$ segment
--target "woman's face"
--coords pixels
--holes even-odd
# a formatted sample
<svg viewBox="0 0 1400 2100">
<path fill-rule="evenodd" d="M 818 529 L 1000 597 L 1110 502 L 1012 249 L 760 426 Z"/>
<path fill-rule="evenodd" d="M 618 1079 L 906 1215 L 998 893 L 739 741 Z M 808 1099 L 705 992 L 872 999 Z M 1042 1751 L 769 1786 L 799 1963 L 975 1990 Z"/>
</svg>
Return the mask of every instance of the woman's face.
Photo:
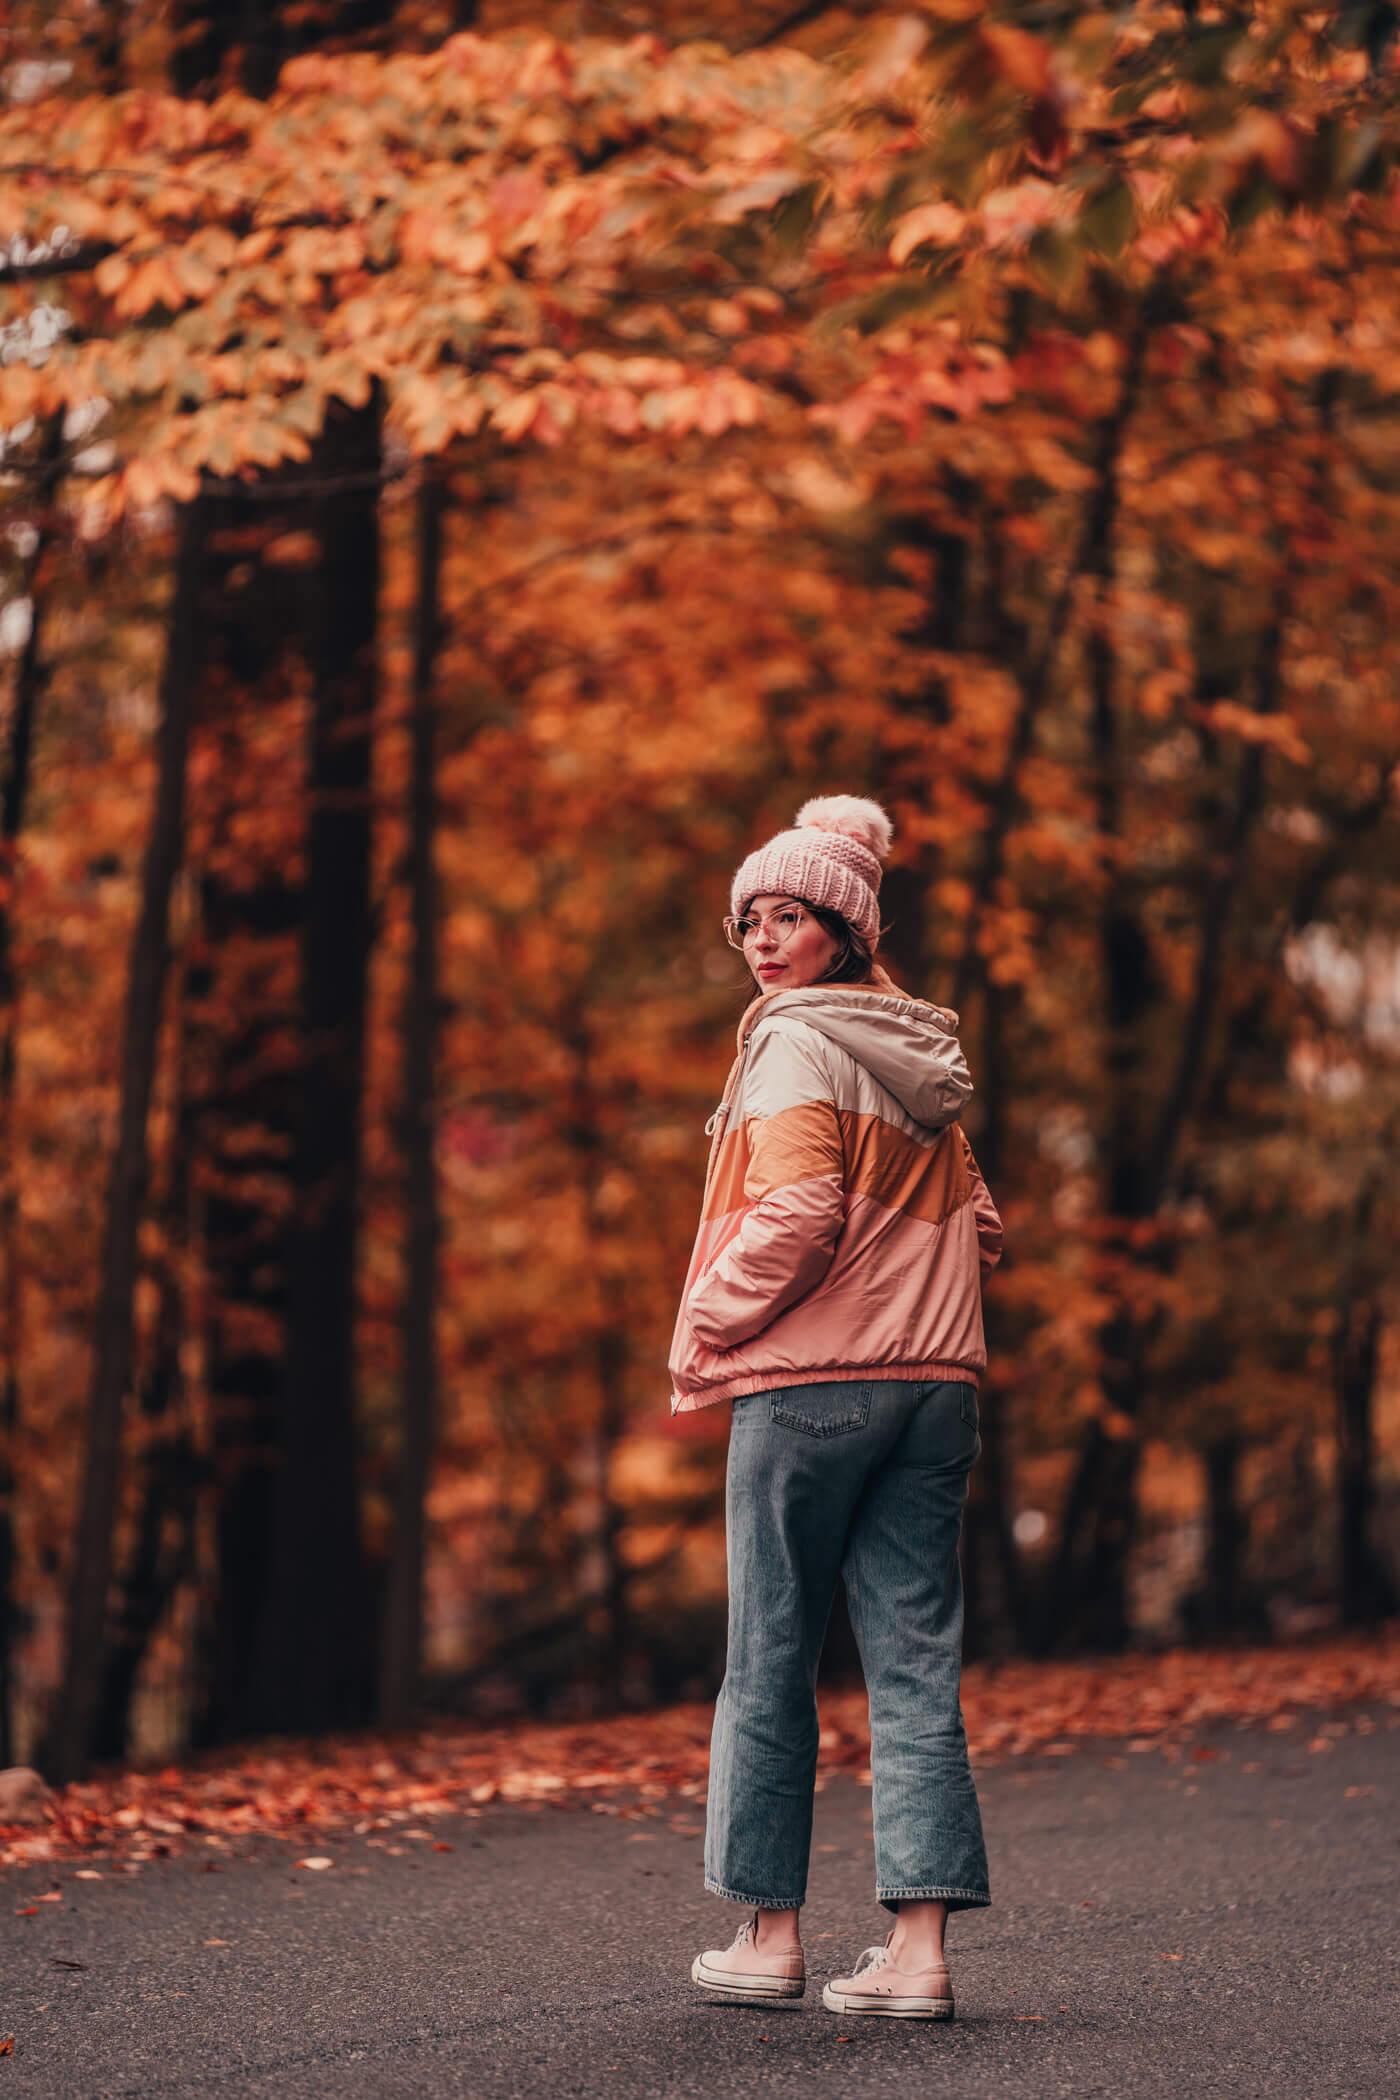
<svg viewBox="0 0 1400 2100">
<path fill-rule="evenodd" d="M 744 916 L 754 924 L 743 945 L 744 958 L 762 991 L 797 988 L 819 982 L 838 953 L 838 943 L 798 900 L 783 895 L 761 895 L 752 900 Z"/>
</svg>

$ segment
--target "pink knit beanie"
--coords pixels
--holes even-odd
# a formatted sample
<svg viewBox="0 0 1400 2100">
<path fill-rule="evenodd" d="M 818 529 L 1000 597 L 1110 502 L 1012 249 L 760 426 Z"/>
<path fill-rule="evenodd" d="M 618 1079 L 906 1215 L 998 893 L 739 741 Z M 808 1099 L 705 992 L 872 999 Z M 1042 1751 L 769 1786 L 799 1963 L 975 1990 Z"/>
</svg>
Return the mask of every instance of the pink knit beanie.
<svg viewBox="0 0 1400 2100">
<path fill-rule="evenodd" d="M 880 932 L 878 893 L 882 877 L 881 860 L 888 854 L 893 834 L 889 818 L 876 802 L 847 794 L 811 799 L 798 812 L 794 828 L 781 832 L 744 860 L 732 881 L 731 910 L 737 918 L 759 894 L 782 895 L 840 913 L 874 949 Z"/>
</svg>

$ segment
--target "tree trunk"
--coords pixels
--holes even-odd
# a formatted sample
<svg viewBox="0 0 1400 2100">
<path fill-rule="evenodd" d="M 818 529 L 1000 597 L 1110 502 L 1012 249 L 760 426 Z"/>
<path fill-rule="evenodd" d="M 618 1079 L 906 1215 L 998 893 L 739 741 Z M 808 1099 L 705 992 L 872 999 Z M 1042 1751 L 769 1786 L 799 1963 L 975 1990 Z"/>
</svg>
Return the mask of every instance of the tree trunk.
<svg viewBox="0 0 1400 2100">
<path fill-rule="evenodd" d="M 269 875 L 247 891 L 207 878 L 202 885 L 201 945 L 206 953 L 188 993 L 194 1007 L 208 999 L 219 1017 L 201 1051 L 213 1077 L 209 1093 L 200 1100 L 191 1142 L 198 1146 L 204 1180 L 202 1257 L 207 1307 L 203 1338 L 217 1506 L 213 1521 L 214 1593 L 201 1603 L 206 1626 L 198 1642 L 201 1682 L 192 1736 L 199 1746 L 239 1739 L 253 1730 L 251 1692 L 257 1634 L 264 1608 L 271 1548 L 273 1485 L 280 1441 L 286 1307 L 286 1225 L 267 1193 L 285 1185 L 295 1126 L 295 1074 L 276 1047 L 288 1018 L 267 984 L 299 923 L 301 893 L 278 875 Z"/>
<path fill-rule="evenodd" d="M 322 558 L 317 580 L 309 788 L 310 808 L 302 951 L 302 1073 L 294 1175 L 297 1205 L 288 1268 L 288 1337 L 280 1469 L 274 1491 L 272 1555 L 254 1675 L 253 1719 L 271 1732 L 307 1731 L 362 1723 L 372 1710 L 375 1645 L 359 1532 L 353 1361 L 364 1017 L 370 932 L 371 756 L 379 579 L 380 404 L 377 395 L 365 409 L 335 414 L 319 452 L 319 469 L 337 488 L 317 501 Z"/>
<path fill-rule="evenodd" d="M 1103 859 L 1104 894 L 1100 922 L 1109 1105 L 1107 1193 L 1109 1211 L 1119 1221 L 1141 1215 L 1134 1085 L 1140 1062 L 1138 1028 L 1156 990 L 1149 947 L 1137 909 L 1116 867 L 1116 853 L 1123 836 L 1123 790 L 1116 692 L 1117 658 L 1108 628 L 1121 490 L 1119 475 L 1124 404 L 1137 405 L 1154 318 L 1154 305 L 1149 297 L 1140 309 L 1131 340 L 1120 405 L 1119 441 L 1104 456 L 1085 569 L 1096 578 L 1098 615 L 1088 641 L 1097 828 Z M 1141 1336 L 1131 1311 L 1119 1306 L 1101 1328 L 1100 1376 L 1107 1411 L 1094 1442 L 1095 1495 L 1090 1546 L 1082 1567 L 1076 1563 L 1075 1538 L 1068 1524 L 1055 1571 L 1067 1584 L 1049 1600 L 1056 1636 L 1075 1629 L 1096 1648 L 1119 1649 L 1131 1632 L 1126 1563 L 1136 1528 L 1138 1449 L 1136 1422 L 1141 1374 Z"/>
<path fill-rule="evenodd" d="M 13 1654 L 17 1631 L 13 1592 L 16 1566 L 14 1453 L 19 1424 L 19 1340 L 20 1318 L 19 1210 L 13 1108 L 16 1071 L 15 1031 L 18 990 L 14 972 L 12 895 L 18 840 L 22 832 L 31 776 L 34 729 L 46 675 L 41 655 L 42 603 L 38 595 L 42 564 L 54 538 L 48 509 L 61 467 L 63 411 L 48 419 L 39 464 L 37 538 L 26 566 L 22 593 L 31 603 L 31 626 L 18 662 L 11 703 L 4 783 L 0 793 L 0 939 L 0 1259 L 3 1263 L 4 1353 L 0 1387 L 0 1769 L 13 1763 Z"/>
<path fill-rule="evenodd" d="M 174 10 L 175 35 L 171 61 L 171 84 L 174 94 L 191 99 L 214 92 L 237 19 L 232 9 L 209 0 L 178 0 Z"/>
<path fill-rule="evenodd" d="M 1373 1503 L 1374 1399 L 1384 1319 L 1374 1282 L 1376 1215 L 1383 1187 L 1383 1165 L 1366 1174 L 1351 1219 L 1352 1255 L 1343 1281 L 1334 1349 L 1334 1386 L 1336 1413 L 1338 1517 L 1338 1574 L 1341 1611 L 1345 1623 L 1358 1626 L 1394 1614 L 1400 1605 L 1392 1578 L 1375 1551 L 1369 1534 Z M 1377 1148 L 1383 1163 L 1394 1154 L 1394 1124 L 1385 1128 Z"/>
<path fill-rule="evenodd" d="M 176 13 L 182 33 L 173 60 L 173 86 L 177 95 L 206 96 L 217 91 L 223 66 L 236 52 L 238 83 L 246 93 L 264 100 L 274 91 L 282 64 L 299 51 L 318 48 L 331 40 L 383 41 L 373 35 L 393 22 L 395 0 L 333 0 L 315 7 L 282 7 L 277 0 L 185 0 Z M 455 27 L 468 27 L 476 11 L 457 9 Z"/>
<path fill-rule="evenodd" d="M 103 1667 L 125 1399 L 130 1378 L 138 1238 L 147 1178 L 147 1116 L 154 1077 L 167 961 L 170 896 L 182 852 L 188 737 L 198 652 L 203 506 L 198 500 L 180 513 L 174 586 L 161 698 L 156 799 L 142 877 L 141 910 L 131 949 L 123 1046 L 117 1143 L 108 1194 L 81 1500 L 75 1539 L 64 1672 L 59 1700 L 43 1759 L 49 1781 L 58 1785 L 81 1777 L 88 1764 Z"/>
<path fill-rule="evenodd" d="M 1002 1621 L 1018 1648 L 1034 1648 L 1038 1628 L 1010 1518 L 1014 1489 L 1009 1453 L 1013 1444 L 1008 1432 L 1009 1394 L 996 1378 L 998 1318 L 995 1298 L 985 1309 L 991 1370 L 978 1401 L 982 1451 L 965 1520 L 964 1561 L 968 1592 L 967 1620 L 969 1653 L 992 1652 L 999 1646 L 991 1599 L 996 1599 Z M 986 981 L 983 986 L 983 1029 L 979 1095 L 983 1113 L 977 1148 L 979 1165 L 990 1189 L 995 1190 L 1004 1168 L 1008 1063 L 1006 1043 L 1010 990 Z"/>
<path fill-rule="evenodd" d="M 315 1194 L 348 1090 L 358 1098 L 368 912 L 368 730 L 373 680 L 358 711 L 353 693 L 356 651 L 374 635 L 377 585 L 378 404 L 359 414 L 336 411 L 315 451 L 308 478 L 340 484 L 314 515 L 323 557 L 312 588 L 316 709 L 309 760 L 314 816 L 306 899 L 273 867 L 244 889 L 218 878 L 202 885 L 209 986 L 217 999 L 223 967 L 264 996 L 238 1005 L 239 1025 L 230 1031 L 225 1013 L 210 1052 L 217 1079 L 200 1117 L 212 1183 L 205 1207 L 209 1306 L 208 1373 L 218 1505 L 215 1526 L 216 1577 L 201 1658 L 203 1682 L 193 1735 L 203 1745 L 238 1738 L 262 1726 L 295 1726 L 299 1711 L 321 1712 L 335 1682 L 359 1716 L 369 1697 L 373 1644 L 363 1628 L 347 1319 L 319 1356 L 313 1331 L 318 1276 L 353 1264 L 359 1137 L 324 1182 L 325 1204 Z M 342 31 L 336 7 L 291 32 L 274 0 L 238 0 L 226 8 L 182 0 L 180 18 L 193 37 L 176 48 L 176 92 L 209 95 L 235 46 L 245 92 L 268 95 L 295 33 L 302 45 Z M 277 653 L 306 636 L 306 593 L 289 606 L 285 573 L 273 573 L 255 626 L 241 603 L 226 610 L 225 635 L 235 685 L 253 688 Z M 295 1496 L 309 1492 L 308 1536 L 338 1541 L 316 1579 L 336 1584 L 325 1652 L 311 1602 L 298 1622 L 313 1625 L 308 1677 L 301 1682 L 291 1634 L 277 1625 L 283 1586 L 316 1551 L 298 1538 Z M 301 1031 L 341 1011 L 346 989 L 354 1017 L 343 1031 L 333 1017 L 299 1076 L 278 1052 L 290 1017 L 268 992 L 286 939 L 300 931 L 303 959 Z M 344 1419 L 328 1435 L 325 1480 L 315 1478 L 313 1426 L 332 1386 L 342 1391 Z M 292 1158 L 299 1213 L 289 1229 L 267 1192 L 286 1176 Z M 286 474 L 287 523 L 305 520 L 296 471 Z M 347 1289 L 332 1283 L 327 1316 L 344 1311 Z"/>
<path fill-rule="evenodd" d="M 599 1633 L 599 1687 L 604 1704 L 614 1710 L 621 1706 L 628 1634 L 628 1573 L 621 1556 L 622 1513 L 612 1489 L 612 1459 L 626 1426 L 626 1389 L 630 1344 L 625 1277 L 618 1257 L 616 1223 L 602 1203 L 602 1168 L 606 1155 L 607 1100 L 594 1075 L 594 1046 L 586 1014 L 578 1013 L 564 1031 L 573 1061 L 573 1088 L 567 1129 L 579 1163 L 579 1182 L 590 1226 L 600 1304 L 591 1357 L 598 1407 L 589 1444 L 593 1490 L 587 1499 L 593 1531 L 584 1560 L 592 1603 L 590 1615 Z"/>
<path fill-rule="evenodd" d="M 403 1382 L 393 1527 L 382 1633 L 378 1716 L 385 1726 L 402 1726 L 410 1719 L 418 1698 L 422 1655 L 425 1504 L 437 1407 L 436 1320 L 440 1223 L 436 1167 L 436 1047 L 438 1000 L 435 741 L 434 672 L 440 632 L 439 588 L 443 501 L 442 483 L 429 474 L 419 497 L 419 579 L 413 696 L 409 858 L 413 952 L 403 1020 L 405 1187 L 408 1247 L 403 1333 Z"/>
<path fill-rule="evenodd" d="M 284 32 L 276 0 L 181 0 L 175 11 L 177 35 L 173 50 L 171 79 L 174 93 L 183 97 L 208 99 L 219 92 L 225 65 L 235 51 L 238 55 L 237 84 L 246 93 L 264 100 L 273 91 L 284 52 Z"/>
<path fill-rule="evenodd" d="M 962 1006 L 984 973 L 978 941 L 981 919 L 1000 878 L 1004 845 L 1018 805 L 1020 776 L 1071 616 L 1080 577 L 1097 577 L 1101 601 L 1111 580 L 1123 444 L 1141 394 L 1149 345 L 1164 312 L 1163 294 L 1154 285 L 1140 304 L 1129 341 L 1117 400 L 1098 426 L 1094 448 L 1094 484 L 1076 543 L 1036 651 L 1021 675 L 1021 696 L 980 846 L 971 907 L 956 971 L 954 1005 Z M 1083 1514 L 1093 1507 L 1090 1485 L 1112 1484 L 1114 1490 L 1093 1558 L 1112 1572 L 1112 1543 L 1132 1530 L 1135 1472 L 1128 1453 L 1108 1448 L 1122 1439 L 1104 1436 L 1095 1423 L 1066 1507 L 1059 1546 L 1040 1612 L 1033 1615 L 1019 1579 L 1019 1562 L 1004 1505 L 997 1517 L 999 1549 L 1011 1609 L 1019 1609 L 1023 1632 L 1040 1649 L 1053 1645 L 1073 1619 L 1078 1593 L 1078 1530 Z M 1119 827 L 1112 656 L 1101 630 L 1090 642 L 1094 738 L 1099 770 L 1099 824 L 1103 837 L 1116 837 Z M 1111 883 L 1104 925 L 1105 981 L 1112 1029 L 1127 998 L 1125 974 L 1141 964 L 1141 954 L 1125 937 L 1124 919 Z M 1002 995 L 987 985 L 988 1033 L 993 1065 L 1001 1058 Z M 993 1114 L 983 1172 L 995 1174 L 1000 1164 L 1001 1118 Z M 1124 1597 L 1110 1593 L 1106 1600 L 1105 1625 L 1122 1622 Z M 1120 1383 L 1119 1400 L 1130 1384 L 1131 1371 Z M 1115 1135 L 1114 1156 L 1122 1154 L 1121 1132 Z M 998 1074 L 990 1086 L 994 1103 L 999 1089 Z"/>
<path fill-rule="evenodd" d="M 274 91 L 285 51 L 285 29 L 278 0 L 241 0 L 235 20 L 230 22 L 230 41 L 239 48 L 239 80 L 245 92 L 258 99 L 267 99 Z M 222 14 L 226 11 L 221 7 L 214 12 Z M 231 6 L 226 13 L 233 15 Z"/>
<path fill-rule="evenodd" d="M 1141 1024 L 1157 995 L 1145 933 L 1120 880 L 1110 873 L 1101 928 L 1109 1033 L 1110 1122 L 1109 1201 L 1113 1217 L 1129 1225 L 1157 1215 L 1170 1186 L 1182 1137 L 1200 1090 L 1206 1049 L 1220 1006 L 1229 923 L 1264 800 L 1263 747 L 1247 746 L 1203 895 L 1194 979 L 1169 1077 L 1149 1132 L 1131 1093 L 1141 1062 Z M 1120 1647 L 1129 1636 L 1128 1559 L 1136 1527 L 1137 1429 L 1147 1337 L 1140 1319 L 1121 1303 L 1104 1326 L 1102 1378 L 1107 1426 L 1092 1425 L 1066 1509 L 1087 1522 L 1091 1541 L 1081 1561 L 1072 1534 L 1063 1538 L 1048 1602 L 1056 1626 L 1101 1647 Z M 1100 836 L 1107 842 L 1122 837 L 1121 792 L 1111 646 L 1101 626 L 1090 646 Z M 1255 711 L 1273 713 L 1279 704 L 1284 626 L 1299 572 L 1299 535 L 1293 535 L 1284 555 L 1260 646 L 1255 678 Z M 1329 461 L 1326 446 L 1337 394 L 1337 373 L 1323 372 L 1315 394 L 1320 440 L 1311 500 L 1324 501 Z M 1096 563 L 1102 593 L 1110 574 L 1111 547 L 1105 538 Z M 1164 1261 L 1163 1249 L 1131 1258 Z M 1117 502 L 1105 514 L 1111 527 Z"/>
<path fill-rule="evenodd" d="M 131 1706 L 138 1678 L 156 1631 L 178 1589 L 193 1569 L 197 1465 L 187 1432 L 178 1419 L 178 1360 L 162 1339 L 159 1362 L 142 1398 L 142 1413 L 159 1432 L 146 1453 L 144 1486 L 135 1548 L 123 1582 L 121 1599 L 106 1660 L 94 1730 L 94 1756 L 100 1761 L 121 1761 L 129 1745 Z M 178 1299 L 161 1318 L 179 1318 Z"/>
<path fill-rule="evenodd" d="M 164 1257 L 159 1282 L 159 1307 L 149 1369 L 139 1399 L 145 1442 L 135 1547 L 123 1576 L 95 1723 L 93 1751 L 98 1761 L 121 1761 L 127 1754 L 132 1703 L 139 1675 L 155 1634 L 179 1587 L 195 1569 L 199 1465 L 192 1439 L 182 1364 L 187 1328 L 185 1285 L 191 1167 L 196 1139 L 196 1114 L 187 1089 L 187 1042 L 182 1025 L 176 1076 L 177 1105 L 166 1213 Z M 185 1000 L 176 1001 L 183 1022 Z"/>
<path fill-rule="evenodd" d="M 200 1600 L 199 1680 L 192 1734 L 198 1746 L 239 1739 L 253 1731 L 252 1676 L 271 1558 L 273 1485 L 282 1431 L 291 1167 L 298 1105 L 298 1055 L 291 987 L 302 912 L 301 885 L 287 873 L 288 843 L 304 822 L 302 783 L 285 782 L 294 808 L 267 807 L 274 838 L 251 851 L 237 836 L 253 777 L 242 726 L 262 695 L 297 683 L 291 660 L 305 644 L 306 600 L 315 591 L 304 572 L 262 567 L 256 593 L 227 588 L 227 572 L 246 557 L 246 539 L 255 519 L 272 536 L 306 524 L 305 501 L 289 490 L 286 507 L 268 504 L 260 489 L 255 506 L 220 496 L 220 522 L 231 517 L 232 532 L 212 535 L 202 727 L 211 744 L 210 856 L 200 882 L 200 921 L 183 990 L 192 1072 L 204 1075 L 201 1093 L 190 1103 L 188 1148 L 196 1153 L 203 1305 L 199 1336 L 208 1406 L 212 1495 L 210 1580 Z"/>
<path fill-rule="evenodd" d="M 1136 1081 L 1141 1068 L 1140 1024 L 1157 993 L 1150 949 L 1136 903 L 1114 863 L 1123 834 L 1123 794 L 1116 692 L 1116 654 L 1106 627 L 1114 568 L 1113 532 L 1118 512 L 1116 462 L 1112 490 L 1101 507 L 1103 534 L 1090 565 L 1098 582 L 1099 614 L 1088 648 L 1098 833 L 1104 860 L 1100 939 L 1108 1084 L 1107 1191 L 1109 1213 L 1121 1223 L 1142 1216 L 1149 1197 L 1142 1184 Z M 1090 1543 L 1082 1564 L 1075 1556 L 1075 1535 L 1066 1527 L 1067 1552 L 1055 1564 L 1066 1586 L 1050 1598 L 1057 1635 L 1075 1634 L 1095 1649 L 1117 1650 L 1129 1640 L 1128 1557 L 1136 1530 L 1138 1451 L 1136 1420 L 1140 1397 L 1143 1339 L 1136 1316 L 1122 1304 L 1109 1315 L 1100 1332 L 1100 1376 L 1106 1415 L 1094 1449 L 1095 1496 L 1087 1508 L 1092 1516 Z"/>
<path fill-rule="evenodd" d="M 599 1407 L 596 1452 L 598 1476 L 598 1541 L 601 1588 L 602 1634 L 600 1684 L 605 1705 L 615 1712 L 623 1706 L 628 1627 L 627 1572 L 621 1556 L 622 1513 L 612 1489 L 612 1459 L 626 1426 L 625 1384 L 628 1353 L 625 1307 L 615 1278 L 604 1292 L 610 1315 L 597 1340 Z"/>
<path fill-rule="evenodd" d="M 1009 1432 L 1007 1392 L 993 1376 L 985 1381 L 979 1396 L 981 1504 L 977 1522 L 980 1533 L 978 1558 L 986 1564 L 983 1589 L 996 1597 L 998 1612 L 994 1621 L 989 1607 L 979 1637 L 988 1652 L 1003 1647 L 1007 1633 L 1014 1648 L 1025 1652 L 1035 1647 L 1036 1625 L 1020 1550 L 1014 1538 L 1011 1515 L 1013 1484 L 1007 1453 L 1014 1447 Z"/>
<path fill-rule="evenodd" d="M 1209 1637 L 1228 1641 L 1238 1632 L 1240 1621 L 1240 1562 L 1247 1539 L 1247 1524 L 1241 1513 L 1239 1498 L 1239 1474 L 1242 1449 L 1239 1437 L 1232 1432 L 1216 1437 L 1206 1449 L 1207 1523 L 1203 1624 Z"/>
<path fill-rule="evenodd" d="M 125 33 L 127 25 L 128 0 L 98 0 L 97 20 L 91 32 L 97 90 L 105 96 L 121 92 L 124 82 Z"/>
<path fill-rule="evenodd" d="M 972 533 L 942 532 L 922 510 L 898 520 L 898 544 L 928 559 L 928 586 L 917 615 L 904 637 L 912 649 L 951 652 L 959 647 L 964 629 Z M 881 892 L 882 958 L 894 977 L 922 997 L 935 959 L 929 953 L 927 897 L 934 870 L 934 856 L 927 850 L 886 870 Z M 936 671 L 910 703 L 909 711 L 924 722 L 945 726 L 950 718 L 946 678 Z M 970 506 L 975 492 L 962 476 L 952 476 L 952 499 L 965 509 Z"/>
<path fill-rule="evenodd" d="M 1336 1422 L 1338 1457 L 1339 1585 L 1342 1618 L 1347 1625 L 1365 1625 L 1396 1610 L 1396 1600 L 1387 1574 L 1378 1564 L 1369 1535 L 1373 1496 L 1373 1411 L 1382 1321 L 1380 1307 L 1372 1297 L 1362 1297 L 1345 1307 L 1336 1352 Z"/>
<path fill-rule="evenodd" d="M 1117 402 L 1098 427 L 1094 450 L 1094 484 L 1077 541 L 1052 606 L 1039 646 L 1021 681 L 1021 694 L 999 776 L 994 786 L 972 885 L 973 893 L 951 1000 L 960 1009 L 980 972 L 979 936 L 982 918 L 1001 874 L 1003 851 L 1018 806 L 1021 770 L 1031 748 L 1040 711 L 1047 696 L 1082 575 L 1100 572 L 1105 553 L 1111 544 L 1119 497 L 1118 475 L 1124 438 L 1140 393 L 1148 345 L 1160 317 L 1160 298 L 1154 287 L 1144 297 L 1130 342 Z"/>
</svg>

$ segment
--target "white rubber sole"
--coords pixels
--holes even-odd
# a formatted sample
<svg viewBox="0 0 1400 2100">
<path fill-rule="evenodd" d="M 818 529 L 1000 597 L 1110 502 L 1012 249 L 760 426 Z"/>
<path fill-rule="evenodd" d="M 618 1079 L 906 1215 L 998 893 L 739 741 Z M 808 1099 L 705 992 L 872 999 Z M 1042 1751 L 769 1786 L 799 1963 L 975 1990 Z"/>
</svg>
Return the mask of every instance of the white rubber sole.
<svg viewBox="0 0 1400 2100">
<path fill-rule="evenodd" d="M 869 2016 L 914 2019 L 952 2020 L 955 2010 L 954 2000 L 906 1994 L 882 1996 L 837 1991 L 828 1983 L 823 1990 L 823 2004 L 828 2011 L 849 2016 Z"/>
<path fill-rule="evenodd" d="M 805 1993 L 805 1980 L 754 1975 L 739 1975 L 706 1967 L 703 1956 L 696 1956 L 691 1973 L 693 1983 L 709 1990 L 746 1999 L 781 2000 L 800 1998 Z"/>
</svg>

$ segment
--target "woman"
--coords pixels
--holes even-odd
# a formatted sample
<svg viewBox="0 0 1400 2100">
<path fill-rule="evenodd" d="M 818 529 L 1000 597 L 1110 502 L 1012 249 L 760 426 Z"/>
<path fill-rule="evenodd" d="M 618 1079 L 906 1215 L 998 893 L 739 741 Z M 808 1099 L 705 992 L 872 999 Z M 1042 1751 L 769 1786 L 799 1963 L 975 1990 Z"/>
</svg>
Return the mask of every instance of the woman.
<svg viewBox="0 0 1400 2100">
<path fill-rule="evenodd" d="M 814 1682 L 836 1580 L 843 1579 L 869 1693 L 877 1897 L 896 1919 L 888 1940 L 823 1990 L 829 2011 L 947 2019 L 955 2006 L 943 1950 L 947 1912 L 989 1902 L 986 1857 L 959 1702 L 962 1599 L 956 1551 L 968 1474 L 978 1453 L 977 1386 L 985 1364 L 980 1281 L 1000 1257 L 1001 1223 L 956 1119 L 972 1090 L 952 1013 L 904 996 L 873 959 L 879 936 L 878 892 L 892 827 L 877 803 L 838 795 L 814 801 L 738 869 L 726 928 L 759 986 L 740 1024 L 738 1056 L 714 1119 L 704 1209 L 671 1350 L 674 1412 L 733 1400 L 725 1497 L 730 1599 L 727 1667 L 714 1721 L 705 1852 L 705 1886 L 750 1911 L 732 1946 L 698 1955 L 691 1976 L 702 1988 L 760 1999 L 800 1997 L 806 1985 L 797 1914 L 805 1898 L 818 1735 Z"/>
</svg>

